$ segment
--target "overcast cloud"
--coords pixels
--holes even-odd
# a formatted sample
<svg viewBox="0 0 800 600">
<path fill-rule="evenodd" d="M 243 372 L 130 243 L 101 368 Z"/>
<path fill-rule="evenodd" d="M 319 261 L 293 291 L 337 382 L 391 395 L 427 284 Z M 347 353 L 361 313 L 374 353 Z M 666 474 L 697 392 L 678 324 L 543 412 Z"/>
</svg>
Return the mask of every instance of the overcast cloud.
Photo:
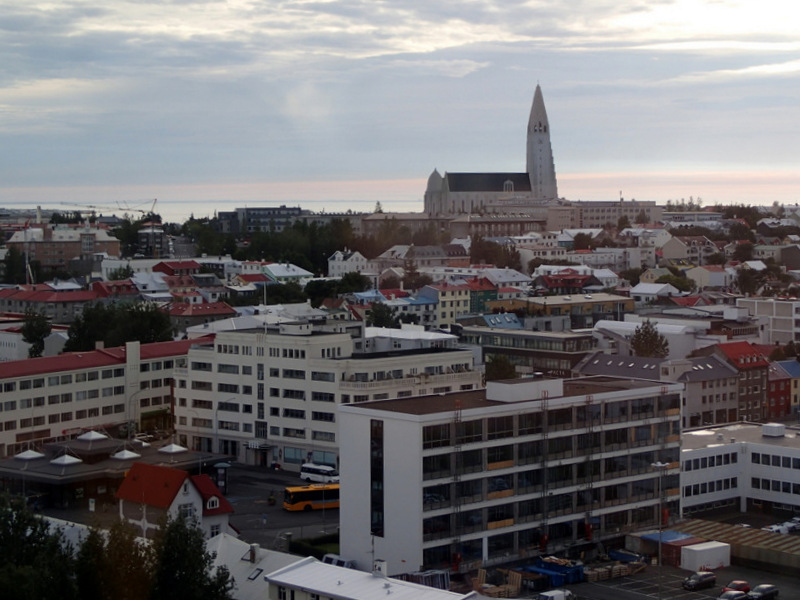
<svg viewBox="0 0 800 600">
<path fill-rule="evenodd" d="M 784 1 L 665 0 L 397 1 L 124 1 L 108 2 L 0 0 L 0 202 L 7 206 L 29 202 L 109 202 L 159 196 L 159 203 L 223 199 L 236 203 L 288 201 L 335 211 L 358 199 L 420 210 L 425 179 L 435 166 L 441 171 L 522 171 L 525 163 L 525 128 L 535 85 L 541 83 L 549 116 L 560 194 L 572 199 L 614 199 L 619 194 L 658 201 L 699 195 L 707 202 L 798 202 L 800 151 L 800 7 Z"/>
</svg>

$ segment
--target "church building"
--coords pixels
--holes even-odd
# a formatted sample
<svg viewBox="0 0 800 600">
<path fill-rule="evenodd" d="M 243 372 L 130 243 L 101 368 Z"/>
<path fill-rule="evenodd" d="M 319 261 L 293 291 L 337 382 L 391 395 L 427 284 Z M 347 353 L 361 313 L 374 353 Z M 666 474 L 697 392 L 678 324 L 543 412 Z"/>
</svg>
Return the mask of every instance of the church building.
<svg viewBox="0 0 800 600">
<path fill-rule="evenodd" d="M 524 213 L 535 208 L 541 208 L 550 201 L 558 200 L 557 185 L 550 136 L 550 129 L 541 89 L 537 83 L 527 129 L 527 149 L 526 172 L 520 173 L 446 173 L 442 176 L 436 169 L 429 177 L 424 198 L 424 211 L 429 217 L 495 213 Z"/>
</svg>

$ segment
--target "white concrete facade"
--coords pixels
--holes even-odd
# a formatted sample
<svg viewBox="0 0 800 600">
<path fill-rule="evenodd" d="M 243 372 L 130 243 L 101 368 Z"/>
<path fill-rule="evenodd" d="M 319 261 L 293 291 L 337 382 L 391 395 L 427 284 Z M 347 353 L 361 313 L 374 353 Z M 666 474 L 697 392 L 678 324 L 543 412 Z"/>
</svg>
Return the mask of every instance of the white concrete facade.
<svg viewBox="0 0 800 600">
<path fill-rule="evenodd" d="M 232 455 L 245 464 L 267 465 L 277 462 L 289 470 L 299 470 L 301 463 L 310 461 L 338 467 L 341 436 L 338 429 L 337 407 L 345 404 L 479 388 L 482 384 L 482 372 L 475 366 L 472 351 L 456 349 L 455 336 L 418 331 L 416 336 L 405 330 L 388 330 L 397 334 L 382 335 L 378 329 L 363 337 L 353 337 L 347 327 L 354 323 L 341 322 L 341 326 L 322 327 L 304 323 L 288 323 L 256 329 L 218 333 L 213 344 L 195 347 L 189 352 L 188 367 L 177 372 L 175 412 L 178 439 L 181 444 L 194 449 Z"/>
<path fill-rule="evenodd" d="M 387 560 L 389 574 L 431 568 L 474 569 L 591 541 L 605 540 L 654 523 L 658 512 L 658 476 L 663 475 L 667 505 L 677 507 L 678 484 L 679 414 L 683 385 L 604 378 L 575 380 L 526 380 L 489 384 L 488 390 L 340 407 L 340 434 L 349 444 L 342 446 L 340 527 L 342 556 L 369 565 L 371 555 Z M 662 474 L 651 467 L 658 462 L 669 465 Z"/>
</svg>

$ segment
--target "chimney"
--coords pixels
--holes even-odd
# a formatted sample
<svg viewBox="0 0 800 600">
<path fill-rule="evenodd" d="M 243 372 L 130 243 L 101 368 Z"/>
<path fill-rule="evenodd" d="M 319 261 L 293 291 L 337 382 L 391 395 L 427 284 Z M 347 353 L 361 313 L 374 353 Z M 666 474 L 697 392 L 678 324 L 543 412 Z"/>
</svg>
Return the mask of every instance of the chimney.
<svg viewBox="0 0 800 600">
<path fill-rule="evenodd" d="M 259 544 L 255 543 L 251 543 L 249 547 L 249 561 L 254 564 L 256 563 L 258 551 L 260 548 Z"/>
</svg>

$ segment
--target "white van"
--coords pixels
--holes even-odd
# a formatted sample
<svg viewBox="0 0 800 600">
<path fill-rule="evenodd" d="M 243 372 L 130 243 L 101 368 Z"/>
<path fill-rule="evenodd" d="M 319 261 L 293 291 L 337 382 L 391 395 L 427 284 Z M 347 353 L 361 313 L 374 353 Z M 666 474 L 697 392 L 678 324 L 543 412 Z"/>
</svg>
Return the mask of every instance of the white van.
<svg viewBox="0 0 800 600">
<path fill-rule="evenodd" d="M 337 470 L 332 467 L 324 465 L 318 465 L 311 463 L 306 463 L 301 466 L 300 477 L 308 482 L 323 483 L 339 483 L 339 475 Z"/>
</svg>

